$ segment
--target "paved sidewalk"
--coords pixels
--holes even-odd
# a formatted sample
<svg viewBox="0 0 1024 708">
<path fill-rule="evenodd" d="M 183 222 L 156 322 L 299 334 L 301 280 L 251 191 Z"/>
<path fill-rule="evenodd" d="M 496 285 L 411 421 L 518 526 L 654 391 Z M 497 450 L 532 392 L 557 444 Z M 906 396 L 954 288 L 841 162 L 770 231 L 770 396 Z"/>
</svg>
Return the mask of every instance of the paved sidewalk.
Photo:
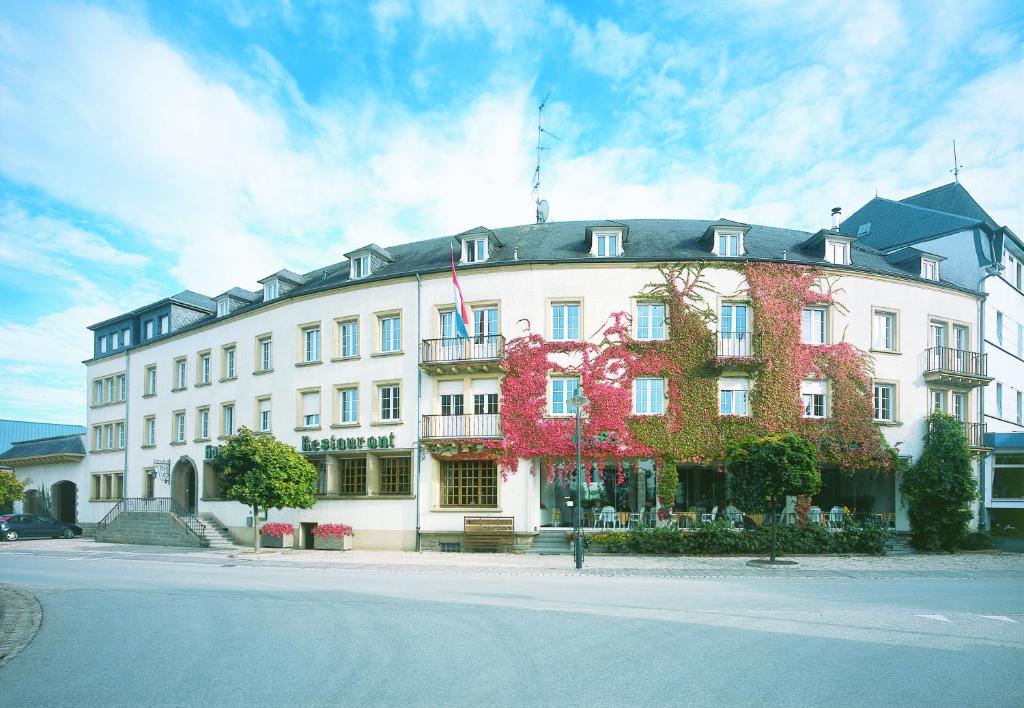
<svg viewBox="0 0 1024 708">
<path fill-rule="evenodd" d="M 42 618 L 41 606 L 35 596 L 25 589 L 6 585 L 0 585 L 0 667 L 20 652 L 35 636 L 40 626 Z"/>
</svg>

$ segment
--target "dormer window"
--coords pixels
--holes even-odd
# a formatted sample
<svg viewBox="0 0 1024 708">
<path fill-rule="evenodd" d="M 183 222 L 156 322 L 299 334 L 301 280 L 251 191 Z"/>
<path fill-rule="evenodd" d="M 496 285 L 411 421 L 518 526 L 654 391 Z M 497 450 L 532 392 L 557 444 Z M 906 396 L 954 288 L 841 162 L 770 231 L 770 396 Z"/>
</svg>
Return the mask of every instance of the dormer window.
<svg viewBox="0 0 1024 708">
<path fill-rule="evenodd" d="M 716 232 L 716 242 L 717 250 L 716 255 L 726 257 L 739 257 L 742 253 L 742 235 L 738 233 L 728 233 Z"/>
<path fill-rule="evenodd" d="M 825 260 L 830 263 L 841 265 L 850 265 L 850 243 L 840 240 L 827 239 L 825 246 Z"/>
<path fill-rule="evenodd" d="M 270 301 L 276 299 L 279 294 L 279 283 L 275 279 L 264 284 L 264 301 Z"/>
<path fill-rule="evenodd" d="M 230 302 L 226 299 L 222 299 L 217 302 L 217 316 L 222 317 L 230 313 Z"/>
<path fill-rule="evenodd" d="M 594 234 L 595 246 L 595 255 L 599 257 L 615 257 L 620 255 L 620 234 L 617 232 L 597 232 Z"/>
<path fill-rule="evenodd" d="M 353 257 L 350 262 L 350 279 L 357 279 L 367 277 L 370 273 L 370 255 L 364 255 Z"/>
<path fill-rule="evenodd" d="M 921 277 L 927 279 L 935 281 L 939 281 L 939 263 L 937 260 L 926 258 L 921 258 Z"/>
<path fill-rule="evenodd" d="M 467 239 L 463 241 L 463 252 L 462 263 L 474 263 L 486 261 L 488 257 L 488 242 L 486 238 L 480 238 L 478 239 Z"/>
</svg>

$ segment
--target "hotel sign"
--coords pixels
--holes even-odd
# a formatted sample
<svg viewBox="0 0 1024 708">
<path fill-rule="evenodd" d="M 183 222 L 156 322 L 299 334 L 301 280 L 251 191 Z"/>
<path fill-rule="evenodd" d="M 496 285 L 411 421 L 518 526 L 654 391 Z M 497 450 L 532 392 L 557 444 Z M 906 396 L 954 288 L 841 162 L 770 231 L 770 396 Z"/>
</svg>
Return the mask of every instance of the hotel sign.
<svg viewBox="0 0 1024 708">
<path fill-rule="evenodd" d="M 395 433 L 386 435 L 363 437 L 353 437 L 339 438 L 333 435 L 329 438 L 312 438 L 308 436 L 302 436 L 301 447 L 302 452 L 355 450 L 368 449 L 388 449 L 395 448 Z"/>
</svg>

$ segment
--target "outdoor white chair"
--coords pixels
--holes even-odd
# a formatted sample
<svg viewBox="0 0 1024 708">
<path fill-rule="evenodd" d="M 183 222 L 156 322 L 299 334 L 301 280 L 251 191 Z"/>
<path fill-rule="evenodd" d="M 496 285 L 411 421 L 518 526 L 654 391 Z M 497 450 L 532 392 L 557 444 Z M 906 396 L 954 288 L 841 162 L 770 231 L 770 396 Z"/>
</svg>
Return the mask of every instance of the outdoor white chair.
<svg viewBox="0 0 1024 708">
<path fill-rule="evenodd" d="M 607 506 L 595 513 L 595 526 L 601 528 L 615 528 L 617 525 L 617 515 L 613 507 Z"/>
<path fill-rule="evenodd" d="M 827 519 L 828 528 L 839 529 L 843 527 L 844 519 L 844 510 L 840 507 L 837 506 L 832 508 Z"/>
<path fill-rule="evenodd" d="M 808 520 L 812 523 L 820 524 L 822 520 L 822 512 L 821 507 L 813 506 L 809 508 L 808 516 Z"/>
</svg>

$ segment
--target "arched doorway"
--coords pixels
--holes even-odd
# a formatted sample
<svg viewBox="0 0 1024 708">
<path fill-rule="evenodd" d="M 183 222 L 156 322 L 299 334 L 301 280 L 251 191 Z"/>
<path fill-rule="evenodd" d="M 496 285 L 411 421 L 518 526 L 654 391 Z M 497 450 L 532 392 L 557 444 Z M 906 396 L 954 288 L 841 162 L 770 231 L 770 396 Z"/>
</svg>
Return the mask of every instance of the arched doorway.
<svg viewBox="0 0 1024 708">
<path fill-rule="evenodd" d="M 40 513 L 42 505 L 40 499 L 39 489 L 26 489 L 23 494 L 23 502 L 22 509 L 23 513 L 32 514 L 36 514 Z"/>
<path fill-rule="evenodd" d="M 64 523 L 77 523 L 77 485 L 73 482 L 64 480 L 51 485 L 51 510 L 53 518 Z"/>
<path fill-rule="evenodd" d="M 197 473 L 195 465 L 188 457 L 182 457 L 173 467 L 171 475 L 171 494 L 173 499 L 185 509 L 191 513 L 197 513 Z"/>
</svg>

